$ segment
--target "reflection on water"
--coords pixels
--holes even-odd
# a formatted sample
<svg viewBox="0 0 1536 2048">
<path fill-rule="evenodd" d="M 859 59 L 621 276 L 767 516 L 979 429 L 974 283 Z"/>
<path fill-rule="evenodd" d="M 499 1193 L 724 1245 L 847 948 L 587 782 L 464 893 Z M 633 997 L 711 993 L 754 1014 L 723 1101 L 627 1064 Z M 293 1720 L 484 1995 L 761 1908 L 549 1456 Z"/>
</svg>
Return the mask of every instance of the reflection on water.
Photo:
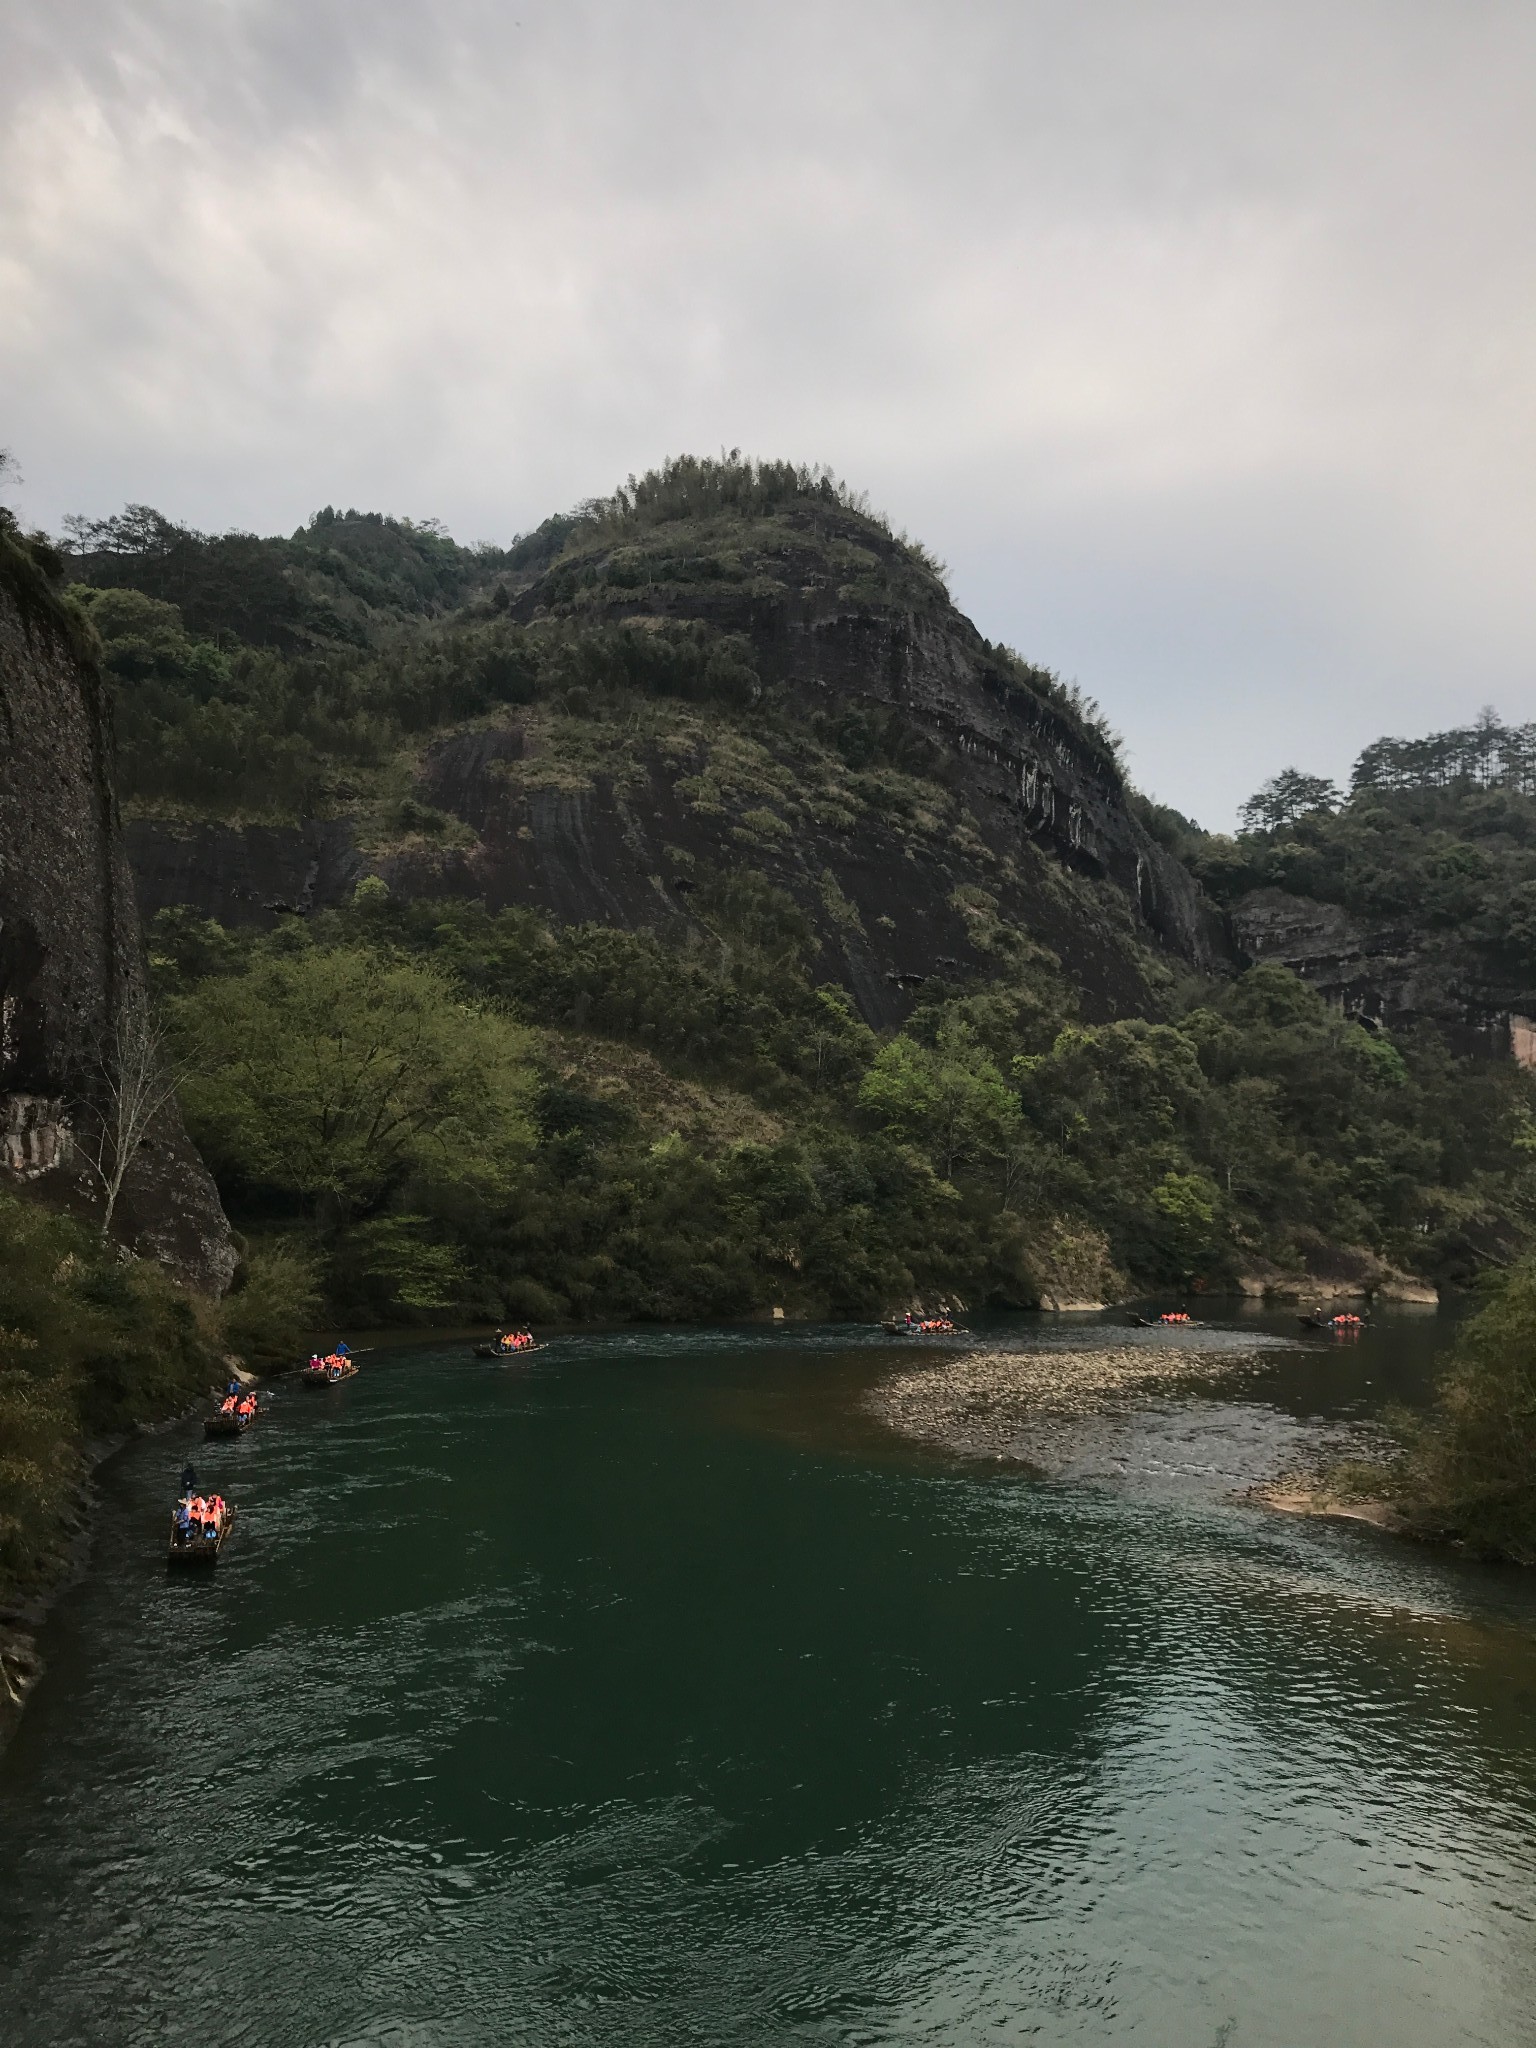
<svg viewBox="0 0 1536 2048">
<path fill-rule="evenodd" d="M 49 1628 L 50 1672 L 0 1773 L 0 2035 L 9 2043 L 395 2043 L 1140 2042 L 1178 2044 L 1512 2044 L 1536 2034 L 1536 1586 L 1355 1530 L 1267 1517 L 1230 1497 L 1299 1447 L 1425 1386 L 1441 1327 L 1403 1318 L 1343 1352 L 1287 1341 L 1262 1373 L 1214 1396 L 1167 1397 L 1083 1433 L 1076 1462 L 1049 1483 L 949 1466 L 883 1435 L 861 1405 L 873 1377 L 913 1354 L 847 1331 L 639 1333 L 566 1340 L 514 1370 L 449 1351 L 382 1354 L 352 1386 L 316 1397 L 280 1386 L 258 1431 L 199 1459 L 242 1508 L 241 1529 L 212 1581 L 173 1580 L 155 1562 L 165 1491 L 185 1449 L 179 1437 L 139 1445 L 108 1468 L 96 1571 Z M 1064 1340 L 1017 1319 L 988 1342 Z M 1294 1322 L 1262 1318 L 1242 1327 L 1293 1339 Z"/>
</svg>

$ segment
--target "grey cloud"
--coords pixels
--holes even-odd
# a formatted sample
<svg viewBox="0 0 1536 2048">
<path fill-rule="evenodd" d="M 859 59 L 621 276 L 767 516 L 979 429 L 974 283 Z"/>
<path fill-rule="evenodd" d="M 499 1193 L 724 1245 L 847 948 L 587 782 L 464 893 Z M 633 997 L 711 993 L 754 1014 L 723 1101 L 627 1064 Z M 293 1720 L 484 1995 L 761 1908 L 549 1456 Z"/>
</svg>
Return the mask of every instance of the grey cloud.
<svg viewBox="0 0 1536 2048">
<path fill-rule="evenodd" d="M 1536 165 L 1529 113 L 1536 17 L 1524 4 L 1379 4 L 924 4 L 787 0 L 772 10 L 560 0 L 79 5 L 11 11 L 2 30 L 0 436 L 22 455 L 32 518 L 145 498 L 198 523 L 285 529 L 326 500 L 440 515 L 466 537 L 504 536 L 670 452 L 728 444 L 830 461 L 951 562 L 957 594 L 987 631 L 1072 674 L 1104 701 L 1153 792 L 1220 823 L 1258 778 L 1291 757 L 1337 773 L 1378 730 L 1462 717 L 1489 698 L 1529 716 L 1536 364 L 1531 225 Z"/>
</svg>

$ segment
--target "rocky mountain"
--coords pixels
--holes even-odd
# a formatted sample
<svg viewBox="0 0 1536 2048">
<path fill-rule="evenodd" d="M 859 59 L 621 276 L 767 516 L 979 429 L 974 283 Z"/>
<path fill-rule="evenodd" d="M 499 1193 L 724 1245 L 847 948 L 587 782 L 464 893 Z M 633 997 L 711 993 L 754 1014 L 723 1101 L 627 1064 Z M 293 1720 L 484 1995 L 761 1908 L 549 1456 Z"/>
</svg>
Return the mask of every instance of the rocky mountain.
<svg viewBox="0 0 1536 2048">
<path fill-rule="evenodd" d="M 1269 887 L 1247 892 L 1231 905 L 1230 920 L 1234 943 L 1244 958 L 1287 966 L 1349 1016 L 1396 1031 L 1430 1023 L 1460 1049 L 1514 1057 L 1536 1066 L 1536 977 L 1491 966 L 1484 952 L 1460 935 L 1429 930 L 1409 916 L 1390 921 L 1360 919 L 1341 905 Z"/>
<path fill-rule="evenodd" d="M 986 639 L 951 604 L 939 566 L 820 472 L 727 459 L 676 462 L 502 550 L 460 550 L 435 526 L 327 512 L 285 540 L 199 536 L 140 509 L 85 533 L 72 598 L 113 686 L 127 841 L 166 1013 L 203 1065 L 188 1110 L 256 1257 L 312 1262 L 333 1304 L 372 1319 L 455 1305 L 488 1314 L 697 1316 L 795 1304 L 802 1313 L 860 1313 L 937 1288 L 1010 1302 L 1106 1298 L 1134 1286 L 1309 1288 L 1462 1282 L 1524 1241 L 1527 1083 L 1516 1070 L 1448 1058 L 1443 1040 L 1357 1028 L 1393 1018 L 1350 933 L 1407 919 L 1518 970 L 1536 908 L 1536 824 L 1497 791 L 1485 803 L 1389 792 L 1223 841 L 1130 791 L 1097 708 L 1042 669 Z M 336 1200 L 334 1145 L 284 1093 L 294 1063 L 342 1056 L 328 1021 L 342 989 L 388 987 L 402 1014 L 491 1034 L 526 1119 L 526 1170 L 479 1194 L 414 1153 Z M 1285 802 L 1310 805 L 1331 786 L 1291 773 Z M 1311 991 L 1267 963 L 1294 959 Z"/>
<path fill-rule="evenodd" d="M 824 480 L 799 472 L 732 477 L 708 465 L 674 465 L 663 479 L 588 509 L 537 550 L 479 562 L 475 583 L 434 616 L 376 637 L 377 692 L 407 700 L 423 668 L 450 670 L 468 715 L 405 723 L 388 766 L 332 776 L 325 803 L 304 816 L 237 821 L 137 797 L 126 837 L 145 914 L 179 903 L 237 925 L 338 904 L 370 873 L 400 892 L 538 907 L 560 920 L 663 929 L 697 924 L 701 887 L 711 875 L 746 866 L 792 896 L 820 939 L 822 973 L 847 985 L 869 1023 L 889 1027 L 925 985 L 984 973 L 1003 931 L 1055 952 L 1079 985 L 1089 1016 L 1144 1010 L 1152 980 L 1173 966 L 1210 970 L 1229 957 L 1223 926 L 1186 870 L 1140 823 L 1105 731 L 1049 674 L 988 643 L 951 603 L 931 563 Z"/>
<path fill-rule="evenodd" d="M 133 883 L 123 846 L 113 781 L 110 715 L 93 650 L 78 618 L 59 600 L 50 571 L 58 566 L 9 527 L 0 527 L 0 986 L 0 1182 L 83 1213 L 97 1207 L 101 1196 L 80 1161 L 86 1126 L 101 1109 L 119 1022 L 144 1004 L 144 961 Z M 207 1292 L 223 1292 L 236 1268 L 236 1253 L 218 1196 L 171 1103 L 157 1115 L 127 1174 L 115 1223 L 119 1239 Z"/>
<path fill-rule="evenodd" d="M 1509 726 L 1487 711 L 1474 725 L 1409 740 L 1382 739 L 1361 753 L 1347 796 L 1292 769 L 1275 778 L 1248 806 L 1264 816 L 1238 841 L 1185 834 L 1179 848 L 1229 910 L 1234 938 L 1245 957 L 1287 965 L 1347 1015 L 1394 1031 L 1428 1025 L 1465 1052 L 1528 1055 L 1536 1009 L 1536 725 Z"/>
</svg>

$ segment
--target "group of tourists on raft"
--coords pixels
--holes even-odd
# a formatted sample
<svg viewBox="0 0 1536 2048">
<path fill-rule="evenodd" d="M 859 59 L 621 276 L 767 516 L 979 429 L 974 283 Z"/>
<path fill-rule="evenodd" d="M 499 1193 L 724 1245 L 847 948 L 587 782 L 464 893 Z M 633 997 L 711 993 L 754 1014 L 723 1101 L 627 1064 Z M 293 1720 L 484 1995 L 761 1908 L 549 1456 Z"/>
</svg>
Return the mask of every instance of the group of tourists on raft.
<svg viewBox="0 0 1536 2048">
<path fill-rule="evenodd" d="M 535 1340 L 531 1330 L 523 1329 L 514 1332 L 498 1331 L 493 1341 L 492 1350 L 499 1355 L 510 1355 L 535 1348 Z"/>
<path fill-rule="evenodd" d="M 311 1354 L 304 1371 L 307 1376 L 324 1378 L 330 1381 L 337 1381 L 356 1370 L 346 1343 L 338 1343 L 334 1350 L 326 1354 Z"/>
<path fill-rule="evenodd" d="M 198 1484 L 194 1469 L 188 1464 L 181 1475 L 181 1493 L 173 1517 L 174 1532 L 173 1541 L 182 1546 L 192 1546 L 204 1543 L 217 1544 L 229 1514 L 228 1503 L 217 1493 L 205 1494 L 197 1490 Z"/>
<path fill-rule="evenodd" d="M 258 1404 L 255 1392 L 241 1390 L 241 1383 L 237 1380 L 231 1380 L 217 1412 L 221 1415 L 239 1418 L 253 1418 L 257 1412 Z"/>
<path fill-rule="evenodd" d="M 928 1318 L 917 1318 L 908 1309 L 902 1326 L 905 1332 L 911 1334 L 947 1334 L 956 1332 L 956 1325 L 948 1316 L 944 1315 Z"/>
</svg>

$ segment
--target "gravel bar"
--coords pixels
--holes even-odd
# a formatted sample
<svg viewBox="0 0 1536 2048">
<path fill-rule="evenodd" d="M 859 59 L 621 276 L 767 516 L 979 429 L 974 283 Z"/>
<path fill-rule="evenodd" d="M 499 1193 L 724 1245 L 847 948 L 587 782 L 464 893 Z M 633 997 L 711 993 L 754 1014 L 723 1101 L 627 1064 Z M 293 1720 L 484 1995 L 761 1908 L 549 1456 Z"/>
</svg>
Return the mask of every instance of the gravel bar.
<svg viewBox="0 0 1536 2048">
<path fill-rule="evenodd" d="M 965 1457 L 1005 1458 L 1024 1463 L 1056 1463 L 1050 1452 L 1062 1426 L 1109 1413 L 1123 1413 L 1160 1394 L 1212 1385 L 1256 1370 L 1269 1362 L 1256 1351 L 1140 1345 L 1100 1349 L 972 1352 L 895 1373 L 868 1396 L 869 1410 L 902 1435 Z"/>
</svg>

